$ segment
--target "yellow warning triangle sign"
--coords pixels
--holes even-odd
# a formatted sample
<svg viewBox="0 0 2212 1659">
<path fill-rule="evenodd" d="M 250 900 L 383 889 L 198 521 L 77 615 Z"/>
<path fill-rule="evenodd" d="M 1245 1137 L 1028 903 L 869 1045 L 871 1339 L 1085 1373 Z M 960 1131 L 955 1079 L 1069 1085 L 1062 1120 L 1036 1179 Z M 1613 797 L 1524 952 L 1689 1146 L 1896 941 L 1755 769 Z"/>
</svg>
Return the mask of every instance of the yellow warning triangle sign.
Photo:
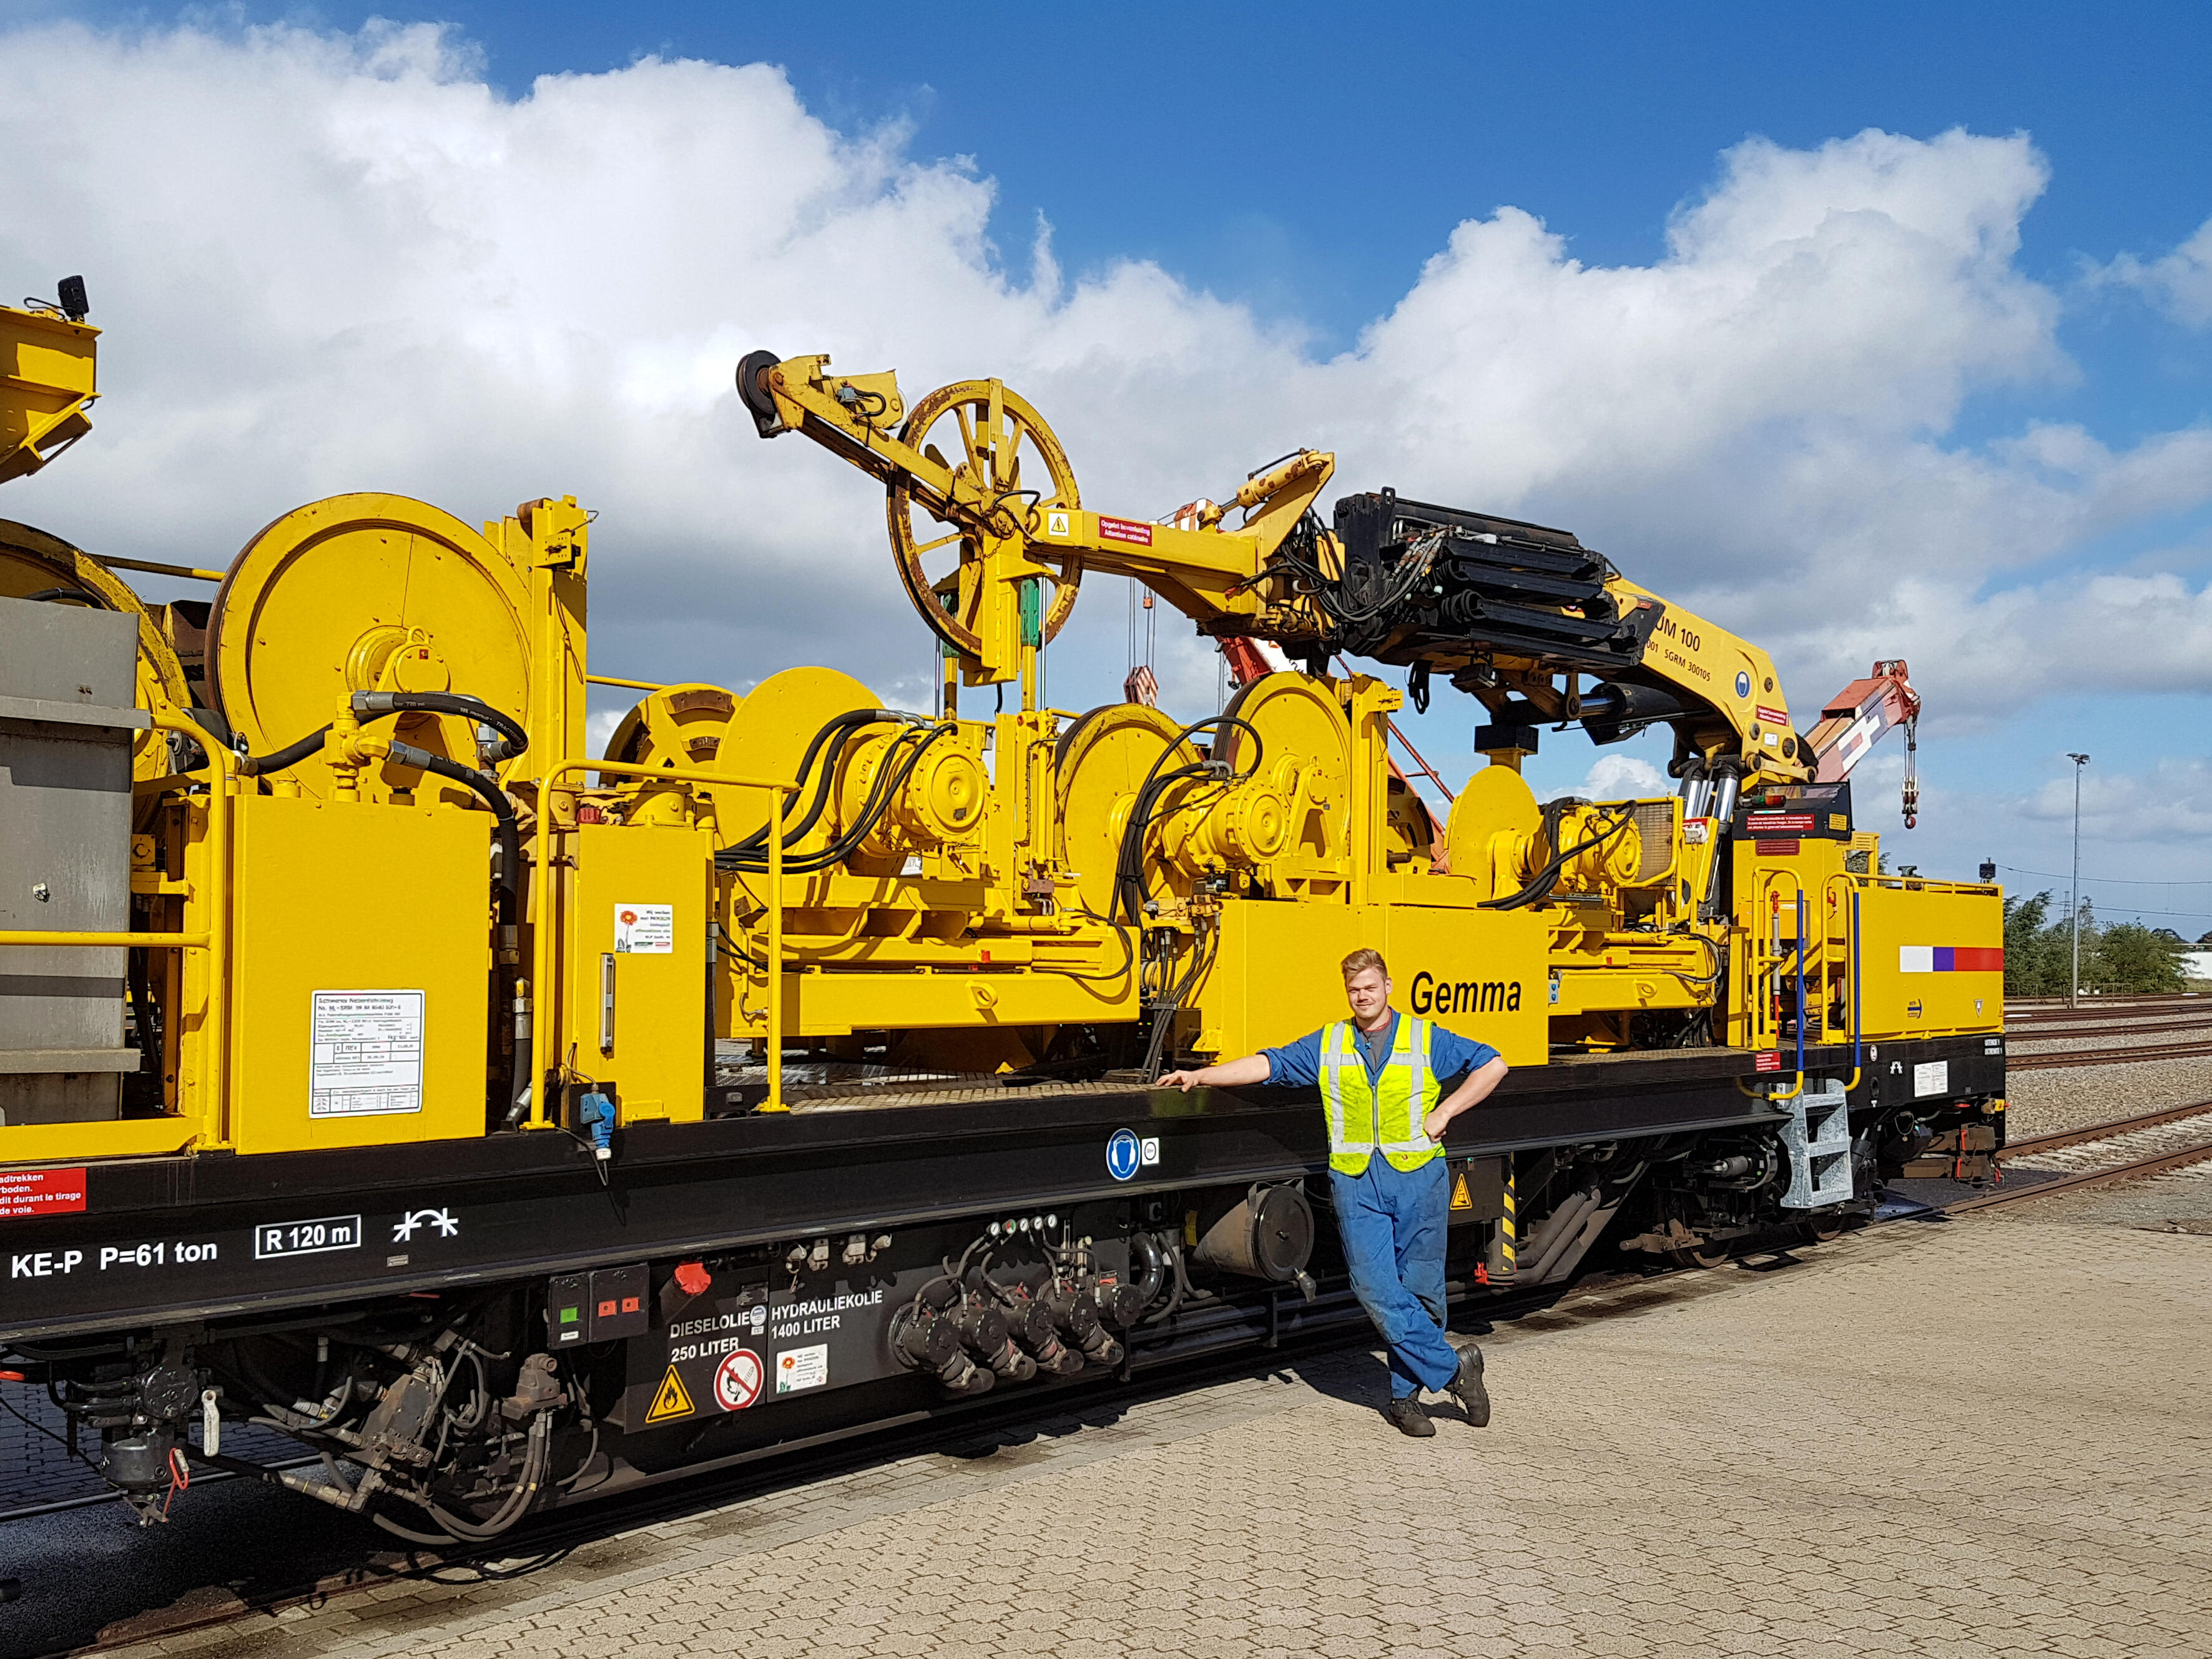
<svg viewBox="0 0 2212 1659">
<path fill-rule="evenodd" d="M 1474 1206 L 1466 1174 L 1463 1170 L 1455 1176 L 1449 1205 L 1451 1210 L 1471 1210 Z"/>
<path fill-rule="evenodd" d="M 691 1414 L 696 1408 L 672 1364 L 668 1369 L 645 1419 L 647 1424 Z"/>
</svg>

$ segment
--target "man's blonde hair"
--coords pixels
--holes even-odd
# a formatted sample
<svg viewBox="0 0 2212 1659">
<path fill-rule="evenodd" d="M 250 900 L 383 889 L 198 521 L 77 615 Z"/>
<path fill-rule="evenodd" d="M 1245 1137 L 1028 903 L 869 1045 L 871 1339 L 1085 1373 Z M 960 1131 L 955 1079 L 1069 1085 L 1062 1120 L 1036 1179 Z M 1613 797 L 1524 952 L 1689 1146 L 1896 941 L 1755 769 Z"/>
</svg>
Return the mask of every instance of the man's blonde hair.
<svg viewBox="0 0 2212 1659">
<path fill-rule="evenodd" d="M 1370 969 L 1381 972 L 1387 980 L 1389 976 L 1385 960 L 1378 951 L 1371 948 L 1363 947 L 1350 953 L 1342 960 L 1341 968 L 1344 979 L 1347 984 L 1356 975 Z"/>
</svg>

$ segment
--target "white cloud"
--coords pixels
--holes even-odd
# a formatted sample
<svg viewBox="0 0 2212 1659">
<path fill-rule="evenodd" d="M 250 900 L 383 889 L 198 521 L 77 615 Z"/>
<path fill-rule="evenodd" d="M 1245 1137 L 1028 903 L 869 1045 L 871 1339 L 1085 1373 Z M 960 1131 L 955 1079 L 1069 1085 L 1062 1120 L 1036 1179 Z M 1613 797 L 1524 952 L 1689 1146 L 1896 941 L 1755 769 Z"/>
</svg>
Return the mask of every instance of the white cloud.
<svg viewBox="0 0 2212 1659">
<path fill-rule="evenodd" d="M 1671 795 L 1676 787 L 1652 763 L 1628 755 L 1606 754 L 1595 760 L 1580 786 L 1573 793 L 1583 799 L 1601 801 Z"/>
<path fill-rule="evenodd" d="M 2114 772 L 2092 763 L 2083 769 L 2080 782 L 2082 833 L 2085 839 L 2103 842 L 2202 842 L 2212 834 L 2212 760 L 2196 758 L 2166 758 L 2144 773 Z M 2069 766 L 2065 775 L 2051 779 L 2020 803 L 2019 810 L 2027 818 L 2070 824 L 2074 811 L 2074 781 Z"/>
<path fill-rule="evenodd" d="M 595 660 L 611 672 L 748 683 L 787 663 L 826 659 L 919 702 L 927 647 L 890 576 L 874 488 L 799 439 L 760 443 L 729 391 L 730 368 L 746 349 L 828 350 L 847 369 L 899 368 L 909 397 L 951 378 L 998 374 L 1039 404 L 1067 441 L 1088 503 L 1150 517 L 1302 442 L 1334 446 L 1341 482 L 1567 523 L 1647 584 L 1777 651 L 1805 726 L 1820 696 L 1879 655 L 1908 654 L 1936 719 L 2008 708 L 2057 681 L 2047 640 L 2064 641 L 2068 690 L 2126 687 L 2168 672 L 2203 684 L 2212 600 L 2169 574 L 2021 588 L 2014 579 L 2107 532 L 2212 497 L 2212 431 L 2192 428 L 2113 452 L 2076 428 L 2043 425 L 1979 447 L 1945 441 L 1976 391 L 2061 383 L 2074 372 L 2054 338 L 2058 298 L 2015 268 L 2020 226 L 2048 170 L 2027 138 L 1863 133 L 1800 151 L 1753 139 L 1726 153 L 1710 190 L 1673 216 L 1665 255 L 1648 266 L 1585 266 L 1540 219 L 1510 206 L 1461 224 L 1400 302 L 1337 358 L 1140 262 L 1070 280 L 1043 240 L 1008 259 L 988 240 L 992 186 L 963 163 L 915 159 L 900 129 L 841 133 L 806 111 L 777 70 L 648 59 L 608 74 L 547 76 L 512 101 L 492 93 L 466 45 L 431 26 L 104 33 L 65 24 L 17 28 L 0 52 L 0 269 L 22 289 L 82 269 L 105 327 L 99 427 L 89 444 L 0 503 L 97 549 L 218 564 L 276 512 L 337 490 L 391 488 L 482 518 L 536 494 L 574 492 L 602 514 L 594 531 Z M 1084 605 L 1054 655 L 1054 702 L 1114 696 L 1125 664 L 1118 591 Z M 1167 621 L 1159 663 L 1176 703 L 1212 708 L 1212 655 Z"/>
<path fill-rule="evenodd" d="M 2212 327 L 2212 219 L 2208 219 L 2190 238 L 2168 254 L 2150 262 L 2124 252 L 2106 266 L 2094 267 L 2089 274 L 2092 283 L 2132 288 L 2175 321 L 2191 327 Z"/>
</svg>

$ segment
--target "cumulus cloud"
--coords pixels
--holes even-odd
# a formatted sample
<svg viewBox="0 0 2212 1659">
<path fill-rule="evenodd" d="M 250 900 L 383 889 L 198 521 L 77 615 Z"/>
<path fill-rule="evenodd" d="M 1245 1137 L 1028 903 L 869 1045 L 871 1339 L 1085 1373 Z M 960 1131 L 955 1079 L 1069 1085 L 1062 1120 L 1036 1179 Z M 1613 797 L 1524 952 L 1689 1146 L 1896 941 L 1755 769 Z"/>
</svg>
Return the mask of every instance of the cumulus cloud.
<svg viewBox="0 0 2212 1659">
<path fill-rule="evenodd" d="M 2081 778 L 2081 810 L 2083 837 L 2105 842 L 2203 842 L 2212 832 L 2212 760 L 2171 757 L 2144 772 L 2117 772 L 2089 765 Z M 2052 778 L 2020 803 L 2023 816 L 2045 822 L 2070 823 L 2074 811 L 2074 779 L 2069 775 Z"/>
<path fill-rule="evenodd" d="M 549 76 L 512 100 L 492 92 L 466 42 L 434 27 L 102 32 L 66 23 L 16 28 L 0 53 L 0 266 L 22 283 L 84 270 L 106 337 L 97 434 L 78 454 L 10 492 L 0 508 L 116 552 L 218 563 L 275 513 L 341 489 L 391 488 L 485 518 L 531 495 L 573 492 L 595 507 L 594 654 L 607 670 L 749 683 L 792 661 L 835 661 L 910 704 L 927 700 L 927 646 L 891 580 L 872 487 L 801 440 L 760 443 L 730 392 L 731 366 L 749 349 L 830 352 L 845 369 L 899 368 L 909 398 L 949 379 L 998 374 L 1044 410 L 1070 447 L 1087 503 L 1150 518 L 1301 443 L 1335 448 L 1340 481 L 1568 524 L 1642 581 L 1776 650 L 1805 710 L 1876 655 L 1909 654 L 1937 713 L 2018 705 L 2051 653 L 2017 646 L 2056 627 L 2077 645 L 2069 689 L 2128 684 L 2151 671 L 2124 644 L 2161 606 L 2192 619 L 2158 649 L 2201 679 L 2204 593 L 2156 571 L 2106 580 L 2089 603 L 2014 578 L 2097 536 L 2212 497 L 2212 431 L 2169 433 L 2119 451 L 2057 425 L 1976 447 L 1948 437 L 1977 392 L 2065 381 L 2057 296 L 2016 268 L 2020 225 L 2048 173 L 2027 138 L 1860 133 L 1802 151 L 1748 140 L 1671 219 L 1665 253 L 1648 266 L 1591 267 L 1528 210 L 1480 205 L 1350 351 L 1316 361 L 1303 337 L 1137 261 L 1070 277 L 1048 247 L 994 245 L 990 182 L 965 163 L 915 157 L 901 128 L 842 132 L 807 111 L 775 69 L 647 59 L 610 74 Z M 1104 583 L 1054 653 L 1056 702 L 1112 696 L 1125 664 L 1118 585 Z M 1218 671 L 1170 621 L 1158 665 L 1173 703 L 1210 708 Z"/>
<path fill-rule="evenodd" d="M 2148 262 L 2128 252 L 2089 272 L 2092 283 L 2132 289 L 2173 320 L 2191 328 L 2212 327 L 2212 218 L 2169 254 Z"/>
<path fill-rule="evenodd" d="M 1632 756 L 1606 753 L 1593 763 L 1580 786 L 1573 793 L 1584 799 L 1604 801 L 1673 794 L 1675 787 L 1656 765 L 1648 761 Z"/>
</svg>

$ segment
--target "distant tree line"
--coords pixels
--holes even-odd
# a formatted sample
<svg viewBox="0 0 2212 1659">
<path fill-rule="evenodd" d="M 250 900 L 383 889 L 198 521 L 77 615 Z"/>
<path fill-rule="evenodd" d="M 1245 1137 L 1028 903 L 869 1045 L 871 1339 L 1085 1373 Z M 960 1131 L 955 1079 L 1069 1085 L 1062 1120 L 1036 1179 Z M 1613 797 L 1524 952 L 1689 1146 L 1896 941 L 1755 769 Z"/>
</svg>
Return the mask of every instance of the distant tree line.
<svg viewBox="0 0 2212 1659">
<path fill-rule="evenodd" d="M 2185 988 L 2182 954 L 2191 947 L 2172 929 L 2154 929 L 2136 922 L 2098 924 L 2087 901 L 2081 906 L 2081 985 L 2083 991 L 2106 994 L 2178 992 Z M 2065 996 L 2074 944 L 2070 919 L 2063 910 L 2053 915 L 2052 894 L 2046 890 L 2028 897 L 2007 897 L 2004 902 L 2005 987 L 2008 997 Z"/>
</svg>

